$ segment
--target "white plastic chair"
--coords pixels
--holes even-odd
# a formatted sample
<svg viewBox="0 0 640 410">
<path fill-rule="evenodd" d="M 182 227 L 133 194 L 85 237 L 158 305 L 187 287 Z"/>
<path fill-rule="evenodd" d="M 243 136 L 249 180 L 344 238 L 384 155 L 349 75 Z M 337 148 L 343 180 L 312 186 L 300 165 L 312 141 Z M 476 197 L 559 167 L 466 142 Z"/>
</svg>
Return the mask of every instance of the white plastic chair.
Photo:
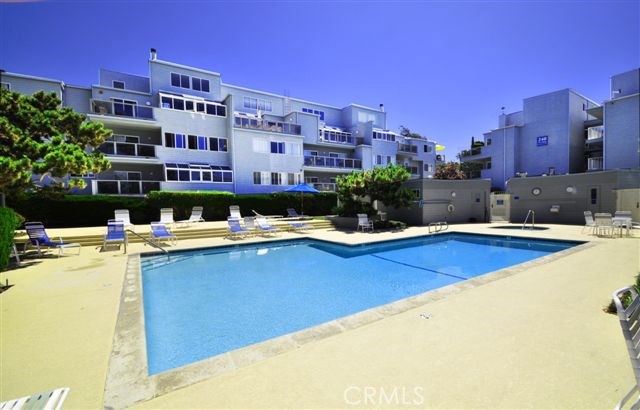
<svg viewBox="0 0 640 410">
<path fill-rule="evenodd" d="M 173 209 L 171 208 L 161 208 L 160 213 L 160 219 L 159 223 L 162 223 L 166 225 L 171 224 L 171 225 L 175 224 L 174 218 L 173 215 Z"/>
<path fill-rule="evenodd" d="M 635 394 L 636 398 L 635 402 L 631 405 L 631 409 L 640 409 L 640 396 L 637 394 L 640 393 L 640 348 L 639 344 L 640 336 L 640 325 L 639 321 L 640 313 L 640 299 L 634 287 L 626 287 L 615 291 L 612 296 L 617 310 L 619 321 L 626 344 L 635 378 L 635 384 L 614 408 L 617 410 L 622 409 L 625 405 Z M 625 309 L 622 302 L 622 295 L 628 292 L 631 294 L 631 304 Z"/>
<path fill-rule="evenodd" d="M 118 209 L 114 211 L 114 219 L 116 220 L 120 220 L 124 223 L 125 227 L 130 227 L 133 231 L 135 227 L 131 222 L 130 219 L 130 214 L 128 209 Z"/>
<path fill-rule="evenodd" d="M 369 220 L 367 214 L 357 214 L 358 219 L 358 223 L 357 230 L 362 229 L 363 233 L 366 229 L 368 229 L 372 231 L 374 230 L 373 221 Z"/>
<path fill-rule="evenodd" d="M 241 220 L 242 218 L 241 213 L 240 215 L 240 210 L 239 206 L 235 205 L 231 205 L 229 208 L 230 213 L 230 217 L 236 219 Z"/>
<path fill-rule="evenodd" d="M 596 228 L 596 224 L 593 215 L 591 211 L 584 211 L 585 224 L 581 232 L 583 232 L 585 228 L 591 228 L 592 234 L 594 233 Z"/>
<path fill-rule="evenodd" d="M 596 234 L 599 235 L 612 237 L 614 233 L 614 228 L 612 215 L 608 213 L 596 213 L 594 216 L 595 222 L 595 226 Z"/>
<path fill-rule="evenodd" d="M 204 218 L 202 217 L 203 211 L 203 207 L 201 206 L 193 206 L 191 214 L 189 218 L 190 219 L 184 220 L 179 221 L 176 223 L 189 225 L 189 224 L 201 222 L 205 222 Z"/>
</svg>

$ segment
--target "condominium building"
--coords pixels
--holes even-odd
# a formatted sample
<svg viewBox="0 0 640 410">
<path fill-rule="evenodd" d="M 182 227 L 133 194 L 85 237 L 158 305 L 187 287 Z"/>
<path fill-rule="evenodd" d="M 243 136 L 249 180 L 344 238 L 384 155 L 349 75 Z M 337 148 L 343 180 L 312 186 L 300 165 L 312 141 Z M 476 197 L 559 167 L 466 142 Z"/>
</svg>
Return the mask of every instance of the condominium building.
<svg viewBox="0 0 640 410">
<path fill-rule="evenodd" d="M 613 76 L 611 80 L 612 98 L 601 105 L 571 89 L 567 89 L 524 99 L 522 111 L 499 115 L 498 128 L 484 134 L 481 144 L 461 153 L 461 161 L 480 163 L 481 171 L 471 177 L 492 179 L 492 187 L 503 190 L 509 178 L 519 177 L 577 173 L 618 169 L 636 169 L 640 167 L 639 81 L 640 69 L 635 70 Z"/>
<path fill-rule="evenodd" d="M 99 174 L 82 176 L 89 182 L 82 193 L 142 195 L 152 190 L 219 190 L 240 193 L 268 193 L 282 190 L 304 181 L 321 190 L 335 190 L 335 177 L 356 170 L 364 170 L 390 163 L 400 164 L 409 170 L 413 178 L 427 178 L 433 175 L 436 163 L 435 142 L 419 138 L 409 138 L 387 130 L 385 107 L 373 108 L 352 104 L 342 108 L 223 83 L 220 73 L 159 60 L 155 49 L 151 49 L 148 77 L 101 69 L 98 84 L 87 87 L 70 86 L 61 81 L 2 72 L 2 87 L 22 93 L 32 93 L 38 90 L 53 91 L 60 97 L 64 105 L 87 115 L 90 121 L 99 121 L 113 131 L 113 137 L 99 148 L 110 160 L 112 168 Z"/>
</svg>

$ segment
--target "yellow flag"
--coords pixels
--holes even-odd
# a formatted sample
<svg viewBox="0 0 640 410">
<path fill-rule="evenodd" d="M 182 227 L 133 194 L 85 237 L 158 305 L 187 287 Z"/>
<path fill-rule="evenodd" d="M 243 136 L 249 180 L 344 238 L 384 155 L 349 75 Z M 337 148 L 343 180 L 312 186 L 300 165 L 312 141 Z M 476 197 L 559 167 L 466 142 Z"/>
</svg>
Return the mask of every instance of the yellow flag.
<svg viewBox="0 0 640 410">
<path fill-rule="evenodd" d="M 436 144 L 436 151 L 441 151 L 445 150 L 446 147 L 442 145 Z"/>
</svg>

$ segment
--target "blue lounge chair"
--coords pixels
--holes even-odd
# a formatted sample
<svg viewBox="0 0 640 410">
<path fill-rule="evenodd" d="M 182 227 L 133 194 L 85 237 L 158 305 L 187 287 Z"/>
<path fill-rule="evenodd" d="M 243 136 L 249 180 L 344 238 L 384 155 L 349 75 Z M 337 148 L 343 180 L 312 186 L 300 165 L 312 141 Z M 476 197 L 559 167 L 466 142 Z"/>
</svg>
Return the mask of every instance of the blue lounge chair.
<svg viewBox="0 0 640 410">
<path fill-rule="evenodd" d="M 124 253 L 127 253 L 128 237 L 125 231 L 125 226 L 124 221 L 120 220 L 109 220 L 107 224 L 107 232 L 104 237 L 103 241 L 103 245 L 102 249 L 104 250 L 108 243 L 124 243 Z"/>
<path fill-rule="evenodd" d="M 310 225 L 304 223 L 292 222 L 287 223 L 290 225 L 291 229 L 291 230 L 301 232 L 309 230 L 311 228 Z"/>
<path fill-rule="evenodd" d="M 256 216 L 255 221 L 258 226 L 258 228 L 262 231 L 266 233 L 276 233 L 280 230 L 279 229 L 275 227 L 268 224 L 265 217 L 257 217 Z"/>
<path fill-rule="evenodd" d="M 58 241 L 52 241 L 46 232 L 45 228 L 41 222 L 27 222 L 24 226 L 29 237 L 29 241 L 24 246 L 26 252 L 28 246 L 36 246 L 39 255 L 43 254 L 40 247 L 57 248 L 59 252 L 57 256 L 62 255 L 64 248 L 77 247 L 79 255 L 82 246 L 78 243 L 71 243 L 63 242 L 61 237 Z"/>
<path fill-rule="evenodd" d="M 238 218 L 228 217 L 228 238 L 233 238 L 244 237 L 251 233 L 247 229 L 243 228 L 240 224 L 240 220 Z"/>
<path fill-rule="evenodd" d="M 299 214 L 297 212 L 294 208 L 288 208 L 287 211 L 288 217 L 291 218 L 299 218 L 304 219 L 309 218 L 308 216 Z"/>
<path fill-rule="evenodd" d="M 159 245 L 163 241 L 168 241 L 171 245 L 175 245 L 177 239 L 175 235 L 168 229 L 164 223 L 158 222 L 151 222 L 151 230 L 150 237 L 151 241 Z"/>
</svg>

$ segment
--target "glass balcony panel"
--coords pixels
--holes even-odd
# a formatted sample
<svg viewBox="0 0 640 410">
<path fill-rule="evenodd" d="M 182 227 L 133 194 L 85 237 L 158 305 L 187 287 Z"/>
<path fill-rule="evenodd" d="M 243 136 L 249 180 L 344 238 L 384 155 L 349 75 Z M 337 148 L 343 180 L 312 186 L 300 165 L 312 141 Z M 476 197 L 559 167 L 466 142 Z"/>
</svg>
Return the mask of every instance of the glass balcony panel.
<svg viewBox="0 0 640 410">
<path fill-rule="evenodd" d="M 143 181 L 142 184 L 142 193 L 145 194 L 150 192 L 151 191 L 159 191 L 160 189 L 160 182 L 152 181 Z"/>
<path fill-rule="evenodd" d="M 136 154 L 136 149 L 135 144 L 125 143 L 116 143 L 116 148 L 115 153 L 116 155 L 135 156 Z"/>
<path fill-rule="evenodd" d="M 138 144 L 138 156 L 149 157 L 154 157 L 156 156 L 155 151 L 155 146 L 152 145 Z"/>
<path fill-rule="evenodd" d="M 119 192 L 118 181 L 97 181 L 97 189 L 99 194 L 118 194 Z"/>
<path fill-rule="evenodd" d="M 120 193 L 126 195 L 137 195 L 141 194 L 141 186 L 140 182 L 136 181 L 120 181 Z"/>
</svg>

